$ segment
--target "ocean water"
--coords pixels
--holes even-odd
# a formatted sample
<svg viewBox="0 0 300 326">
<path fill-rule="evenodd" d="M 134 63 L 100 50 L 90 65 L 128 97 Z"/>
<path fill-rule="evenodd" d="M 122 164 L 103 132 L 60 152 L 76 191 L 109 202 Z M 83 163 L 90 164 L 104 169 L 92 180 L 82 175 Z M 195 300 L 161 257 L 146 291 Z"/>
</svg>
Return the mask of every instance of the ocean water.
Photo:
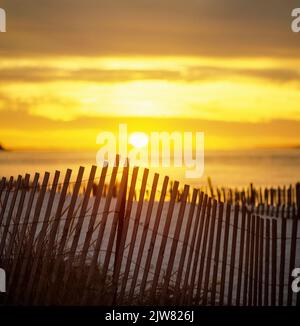
<svg viewBox="0 0 300 326">
<path fill-rule="evenodd" d="M 150 168 L 150 174 L 156 172 L 163 176 L 168 175 L 171 179 L 196 186 L 207 185 L 207 177 L 211 177 L 213 185 L 217 186 L 234 187 L 241 188 L 247 186 L 251 183 L 257 186 L 280 186 L 292 184 L 300 181 L 300 149 L 258 149 L 260 150 L 208 151 L 205 152 L 204 165 L 204 173 L 202 177 L 197 179 L 186 179 L 185 174 L 186 168 Z M 79 166 L 83 166 L 87 167 L 85 174 L 88 175 L 88 167 L 96 163 L 96 151 L 92 151 L 38 152 L 11 151 L 13 152 L 0 152 L 0 175 L 5 177 L 23 175 L 26 173 L 34 174 L 36 171 L 42 173 L 46 171 L 53 173 L 56 169 L 65 172 L 68 167 L 74 170 L 73 179 L 74 179 Z"/>
</svg>

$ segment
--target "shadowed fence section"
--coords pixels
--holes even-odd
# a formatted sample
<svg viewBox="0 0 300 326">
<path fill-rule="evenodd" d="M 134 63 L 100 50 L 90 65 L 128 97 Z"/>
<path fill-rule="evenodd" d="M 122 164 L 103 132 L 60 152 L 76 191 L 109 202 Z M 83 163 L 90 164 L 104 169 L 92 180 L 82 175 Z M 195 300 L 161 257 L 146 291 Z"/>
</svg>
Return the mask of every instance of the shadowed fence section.
<svg viewBox="0 0 300 326">
<path fill-rule="evenodd" d="M 256 207 L 257 213 L 263 214 L 266 213 L 269 215 L 276 216 L 281 212 L 286 212 L 286 217 L 290 217 L 290 215 L 296 214 L 297 204 L 297 195 L 300 184 L 286 186 L 274 188 L 262 187 L 255 187 L 252 183 L 246 188 L 239 190 L 240 189 L 214 187 L 210 178 L 208 178 L 208 186 L 204 189 L 210 196 L 224 202 L 237 203 L 250 205 Z"/>
<path fill-rule="evenodd" d="M 157 173 L 149 180 L 149 169 L 129 168 L 129 162 L 122 166 L 117 156 L 114 167 L 102 166 L 99 179 L 95 177 L 97 168 L 92 166 L 87 180 L 83 180 L 84 168 L 80 167 L 70 190 L 71 178 L 74 171 L 67 170 L 61 182 L 61 172 L 57 171 L 49 183 L 50 176 L 47 172 L 42 176 L 36 173 L 33 179 L 28 175 L 0 180 L 0 265 L 7 273 L 7 292 L 3 298 L 6 304 L 29 305 L 137 305 L 141 304 L 234 305 L 299 305 L 299 296 L 291 291 L 292 269 L 300 267 L 299 184 L 295 189 L 296 204 L 294 212 L 286 211 L 284 204 L 277 210 L 241 201 L 223 201 L 217 196 L 210 196 L 198 189 L 192 189 L 187 184 L 179 194 L 179 183 L 170 181 L 168 177 L 161 178 Z M 282 192 L 276 198 L 284 203 Z"/>
</svg>

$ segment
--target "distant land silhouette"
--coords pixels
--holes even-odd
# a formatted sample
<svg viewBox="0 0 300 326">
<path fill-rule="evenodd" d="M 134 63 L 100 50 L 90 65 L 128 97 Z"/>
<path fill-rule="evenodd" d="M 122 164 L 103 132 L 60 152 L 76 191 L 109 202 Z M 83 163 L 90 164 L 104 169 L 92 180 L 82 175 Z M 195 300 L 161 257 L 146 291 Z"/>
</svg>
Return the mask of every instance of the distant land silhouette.
<svg viewBox="0 0 300 326">
<path fill-rule="evenodd" d="M 0 151 L 5 151 L 6 150 L 2 145 L 0 142 Z"/>
</svg>

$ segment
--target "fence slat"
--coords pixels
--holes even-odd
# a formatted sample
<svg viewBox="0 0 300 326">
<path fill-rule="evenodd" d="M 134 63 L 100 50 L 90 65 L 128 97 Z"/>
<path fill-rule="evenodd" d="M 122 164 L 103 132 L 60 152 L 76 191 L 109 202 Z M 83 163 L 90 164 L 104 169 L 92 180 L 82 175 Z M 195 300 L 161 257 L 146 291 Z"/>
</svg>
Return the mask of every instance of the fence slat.
<svg viewBox="0 0 300 326">
<path fill-rule="evenodd" d="M 189 186 L 185 185 L 183 193 L 180 200 L 181 200 L 180 208 L 177 220 L 174 234 L 170 252 L 169 259 L 164 279 L 164 282 L 160 299 L 160 303 L 163 304 L 166 302 L 171 275 L 173 270 L 176 253 L 181 230 L 184 216 L 185 212 L 187 198 L 189 193 Z M 170 221 L 170 226 L 171 224 L 171 219 Z"/>
<path fill-rule="evenodd" d="M 230 305 L 232 304 L 233 288 L 234 277 L 235 263 L 236 247 L 237 243 L 238 227 L 239 209 L 239 205 L 237 204 L 236 204 L 234 210 L 234 215 L 233 230 L 232 235 L 231 252 L 230 265 L 229 280 L 228 297 L 227 301 L 228 300 L 227 304 Z"/>
<path fill-rule="evenodd" d="M 123 279 L 120 296 L 123 300 L 127 282 L 129 275 L 130 269 L 132 262 L 133 253 L 135 248 L 135 244 L 139 227 L 139 224 L 141 216 L 146 188 L 147 184 L 149 170 L 148 172 L 148 169 L 144 169 L 144 171 L 142 181 L 142 185 L 140 191 L 138 204 L 137 209 L 135 215 L 133 229 L 131 237 L 130 242 L 129 250 L 124 274 Z"/>
<path fill-rule="evenodd" d="M 196 247 L 195 249 L 193 265 L 190 283 L 188 294 L 188 300 L 187 302 L 190 306 L 193 301 L 194 297 L 194 287 L 196 280 L 196 275 L 198 267 L 198 262 L 200 255 L 200 249 L 203 235 L 204 231 L 204 226 L 206 209 L 207 209 L 208 196 L 205 194 L 204 198 L 203 205 L 201 208 L 201 215 L 198 232 L 197 237 Z"/>
<path fill-rule="evenodd" d="M 297 238 L 298 219 L 299 218 L 295 215 L 293 215 L 292 230 L 290 250 L 289 272 L 289 285 L 292 284 L 293 279 L 292 278 L 292 272 L 295 267 L 296 259 Z M 293 292 L 291 286 L 289 286 L 288 289 L 287 304 L 288 306 L 292 305 Z"/>
<path fill-rule="evenodd" d="M 116 262 L 114 270 L 113 279 L 113 284 L 114 288 L 115 298 L 117 294 L 117 287 L 119 279 L 120 271 L 122 266 L 122 262 L 125 248 L 128 230 L 129 225 L 130 221 L 133 202 L 135 191 L 136 184 L 138 173 L 138 168 L 135 167 L 133 170 L 130 186 L 128 199 L 125 212 L 124 223 L 121 228 L 118 229 L 118 232 L 120 232 L 120 245 L 116 253 Z M 144 170 L 144 175 L 148 176 L 148 170 Z M 122 224 L 119 218 L 119 226 Z M 142 184 L 147 182 L 147 178 L 146 181 L 143 181 Z"/>
<path fill-rule="evenodd" d="M 246 237 L 245 258 L 245 262 L 244 267 L 245 271 L 243 287 L 243 306 L 249 305 L 248 299 L 249 293 L 249 287 L 250 279 L 249 281 L 250 273 L 250 266 L 251 246 L 251 235 L 252 219 L 252 215 L 250 211 L 247 211 L 247 219 L 246 226 L 247 224 Z"/>
<path fill-rule="evenodd" d="M 226 278 L 226 268 L 227 262 L 228 246 L 229 234 L 230 222 L 231 206 L 228 202 L 226 206 L 225 226 L 224 237 L 223 244 L 223 248 L 222 267 L 221 277 L 220 296 L 220 300 L 219 304 L 222 306 L 224 303 L 225 286 Z"/>
<path fill-rule="evenodd" d="M 128 182 L 129 164 L 127 160 L 123 168 L 122 178 L 120 183 L 120 187 L 116 202 L 115 210 L 110 231 L 109 236 L 106 252 L 102 269 L 102 278 L 100 288 L 100 292 L 104 287 L 107 277 L 109 266 L 112 256 L 114 243 L 115 241 L 118 222 L 119 218 L 124 219 L 125 213 L 125 206 L 127 187 Z M 95 298 L 96 303 L 101 298 Z M 116 243 L 116 249 L 115 253 L 117 253 L 118 249 Z M 114 267 L 116 262 L 114 259 Z M 112 285 L 115 287 L 115 284 Z"/>
<path fill-rule="evenodd" d="M 83 288 L 83 292 L 81 300 L 81 304 L 85 304 L 89 300 L 87 291 L 90 285 L 94 280 L 95 274 L 97 270 L 97 263 L 99 255 L 101 248 L 104 232 L 105 230 L 112 198 L 115 186 L 117 173 L 118 171 L 120 161 L 120 157 L 117 155 L 112 171 L 105 203 L 104 206 L 103 213 L 101 221 L 96 240 L 96 242 L 93 254 L 90 265 L 88 269 L 87 277 L 84 284 Z"/>
<path fill-rule="evenodd" d="M 55 243 L 55 239 L 57 234 L 65 200 L 72 172 L 72 170 L 68 169 L 65 176 L 58 204 L 52 225 L 50 229 L 50 232 L 46 249 L 43 256 L 42 265 L 42 269 L 39 275 L 35 275 L 37 276 L 36 285 L 37 290 L 35 292 L 33 299 L 33 304 L 35 305 L 40 302 L 41 294 L 43 293 L 47 283 L 46 282 L 48 275 L 48 270 L 52 267 L 50 257 L 54 258 L 53 255 L 53 248 Z"/>
<path fill-rule="evenodd" d="M 259 284 L 258 293 L 258 306 L 262 306 L 263 302 L 263 275 L 264 255 L 264 220 L 262 217 L 260 220 L 260 232 L 259 255 L 259 275 L 258 280 Z"/>
<path fill-rule="evenodd" d="M 0 207 L 2 210 L 2 203 L 1 199 L 3 190 L 5 189 L 6 183 L 6 178 L 4 177 L 2 177 L 0 185 Z"/>
<path fill-rule="evenodd" d="M 286 219 L 281 219 L 281 244 L 280 265 L 279 284 L 279 303 L 278 301 L 279 306 L 282 306 L 283 304 L 284 289 L 285 271 L 286 248 Z"/>
<path fill-rule="evenodd" d="M 212 261 L 212 256 L 214 239 L 215 229 L 216 216 L 217 206 L 217 201 L 213 200 L 210 231 L 209 236 L 209 241 L 207 253 L 206 266 L 204 282 L 204 284 L 203 305 L 207 305 L 207 299 L 209 288 L 210 273 L 211 269 Z"/>
<path fill-rule="evenodd" d="M 158 228 L 160 223 L 165 198 L 168 185 L 169 181 L 169 177 L 165 177 L 163 183 L 161 194 L 157 210 L 153 229 L 152 232 L 150 243 L 148 248 L 148 252 L 146 261 L 143 275 L 140 288 L 140 302 L 143 302 L 146 285 L 149 272 L 155 244 L 157 235 Z"/>
<path fill-rule="evenodd" d="M 0 214 L 0 227 L 2 227 L 2 225 L 6 209 L 6 208 L 9 198 L 13 185 L 14 181 L 14 178 L 12 177 L 10 177 L 9 181 L 5 195 L 2 205 L 2 208 Z"/>
<path fill-rule="evenodd" d="M 8 266 L 10 263 L 11 252 L 12 252 L 15 241 L 17 234 L 22 213 L 25 199 L 27 191 L 27 187 L 29 186 L 30 175 L 26 174 L 24 181 L 24 186 L 22 189 L 18 206 L 16 214 L 14 219 L 13 228 L 11 232 L 10 238 L 8 242 L 7 248 L 5 252 L 5 257 L 8 257 L 7 258 L 4 262 L 4 266 L 8 271 Z M 1 253 L 1 257 L 4 253 L 4 247 Z"/>
<path fill-rule="evenodd" d="M 199 196 L 199 201 L 197 205 L 197 209 L 194 226 L 193 227 L 193 231 L 192 236 L 187 263 L 182 291 L 181 295 L 180 296 L 180 300 L 179 302 L 181 306 L 184 303 L 187 291 L 188 291 L 188 285 L 190 273 L 192 262 L 196 239 L 198 231 L 198 227 L 200 220 L 200 215 L 202 207 L 203 202 L 204 194 L 202 191 Z"/>
<path fill-rule="evenodd" d="M 181 284 L 182 276 L 188 248 L 188 243 L 192 226 L 194 215 L 196 202 L 198 194 L 198 189 L 194 189 L 193 191 L 192 200 L 190 206 L 189 214 L 184 237 L 181 254 L 179 264 L 175 285 L 175 291 L 179 291 L 177 293 L 177 297 L 175 301 L 176 302 L 178 303 L 178 301 L 181 297 L 180 284 Z M 190 250 L 192 250 L 191 247 Z M 187 269 L 186 272 L 187 274 Z"/>
<path fill-rule="evenodd" d="M 254 277 L 254 263 L 255 255 L 254 251 L 255 247 L 255 238 L 256 226 L 257 220 L 256 215 L 252 215 L 251 229 L 251 233 L 250 252 L 250 260 L 249 275 L 249 279 L 248 298 L 248 305 L 251 306 L 253 305 L 253 297 Z"/>
<path fill-rule="evenodd" d="M 53 284 L 48 290 L 45 297 L 45 301 L 46 305 L 52 304 L 54 293 L 57 297 L 59 294 L 58 280 L 60 276 L 59 271 L 62 265 L 63 261 L 63 253 L 67 242 L 71 224 L 74 218 L 74 213 L 79 193 L 84 172 L 84 167 L 80 167 L 77 176 L 68 210 L 60 240 L 56 258 L 54 263 L 53 270 L 48 276 Z"/>
<path fill-rule="evenodd" d="M 245 254 L 244 252 L 245 242 L 245 237 L 246 229 L 245 231 L 246 225 L 246 208 L 244 204 L 242 207 L 241 224 L 240 241 L 239 256 L 238 261 L 239 259 L 238 274 L 237 284 L 236 299 L 236 305 L 238 306 L 240 305 L 241 293 L 242 284 L 242 280 L 243 274 L 245 277 L 245 271 L 243 271 L 244 258 Z"/>
<path fill-rule="evenodd" d="M 266 234 L 265 253 L 265 269 L 264 284 L 265 282 L 264 291 L 264 306 L 268 306 L 269 304 L 269 286 L 270 258 L 270 248 L 271 238 L 270 219 L 266 219 Z"/>
<path fill-rule="evenodd" d="M 12 263 L 12 267 L 10 273 L 8 285 L 8 291 L 6 292 L 10 293 L 11 291 L 12 286 L 15 279 L 17 266 L 23 245 L 24 240 L 27 227 L 31 212 L 31 210 L 33 203 L 38 184 L 39 175 L 40 174 L 36 173 L 34 179 L 27 206 L 24 218 L 22 221 L 22 225 L 20 233 L 18 240 L 19 242 L 17 247 L 16 248 L 16 254 L 14 255 L 14 259 Z M 9 294 L 5 299 L 9 300 Z"/>
<path fill-rule="evenodd" d="M 203 292 L 203 287 L 202 285 L 203 281 L 204 271 L 206 263 L 207 251 L 207 246 L 209 231 L 210 226 L 211 222 L 211 216 L 212 198 L 209 198 L 208 201 L 205 223 L 204 228 L 204 234 L 201 249 L 201 256 L 198 277 L 197 291 L 196 296 L 196 304 L 200 303 L 201 297 L 201 292 Z"/>
<path fill-rule="evenodd" d="M 15 302 L 18 302 L 19 297 L 22 285 L 26 274 L 26 270 L 28 266 L 30 259 L 32 255 L 34 241 L 36 232 L 41 211 L 50 175 L 51 173 L 45 172 L 41 188 L 38 195 L 33 218 L 31 222 L 31 226 L 28 231 L 28 236 L 24 245 L 24 256 L 22 257 L 22 261 L 19 269 L 18 276 L 17 280 L 14 286 L 14 298 Z"/>
<path fill-rule="evenodd" d="M 1 233 L 0 250 L 0 257 L 2 257 L 3 252 L 6 242 L 7 235 L 10 227 L 11 225 L 11 221 L 17 197 L 22 186 L 22 176 L 19 175 L 17 181 L 16 187 L 13 193 L 12 199 L 11 200 L 9 209 L 6 220 L 4 224 L 4 228 L 2 234 Z"/>
<path fill-rule="evenodd" d="M 143 255 L 149 227 L 150 220 L 152 215 L 153 206 L 155 199 L 157 186 L 159 178 L 159 174 L 155 173 L 152 184 L 150 198 L 148 204 L 146 216 L 144 224 L 143 232 L 141 238 L 140 243 L 138 247 L 139 249 L 136 262 L 129 294 L 128 301 L 131 302 L 134 294 L 138 276 Z M 126 287 L 126 283 L 127 281 L 124 274 L 124 276 L 122 285 L 122 289 Z M 122 299 L 122 295 L 120 299 L 121 301 Z"/>
<path fill-rule="evenodd" d="M 271 263 L 272 268 L 271 283 L 272 281 L 271 290 L 271 305 L 274 306 L 276 305 L 276 296 L 277 288 L 276 290 L 277 284 L 277 280 L 276 282 L 277 274 L 277 221 L 276 219 L 272 219 L 272 265 Z"/>
<path fill-rule="evenodd" d="M 0 214 L 3 214 L 1 213 L 2 211 L 2 201 L 1 198 L 2 200 L 2 195 L 4 188 L 5 190 L 6 184 L 6 178 L 4 177 L 1 178 L 0 189 Z M 1 230 L 1 224 L 0 226 L 0 232 Z"/>
<path fill-rule="evenodd" d="M 28 281 L 25 287 L 24 294 L 24 304 L 27 305 L 29 304 L 30 295 L 32 294 L 33 287 L 35 276 L 37 273 L 38 265 L 40 261 L 42 254 L 43 247 L 43 243 L 45 239 L 48 226 L 53 205 L 59 179 L 60 173 L 59 171 L 56 171 L 53 180 L 52 188 L 51 189 L 47 206 L 45 214 L 43 221 L 42 228 L 38 236 L 38 239 L 36 247 L 36 256 L 33 262 L 31 270 Z"/>
<path fill-rule="evenodd" d="M 217 282 L 218 278 L 219 262 L 220 253 L 221 241 L 221 236 L 223 220 L 223 216 L 224 206 L 223 202 L 219 202 L 219 208 L 217 222 L 216 244 L 215 248 L 214 259 L 214 264 L 213 273 L 212 284 L 211 305 L 215 305 L 216 303 Z"/>
<path fill-rule="evenodd" d="M 260 217 L 258 216 L 256 216 L 256 222 L 255 239 L 254 264 L 254 284 L 253 305 L 256 306 L 257 306 L 257 302 L 258 296 L 257 298 L 258 292 L 258 282 L 259 262 L 259 250 L 260 230 Z"/>
<path fill-rule="evenodd" d="M 88 253 L 93 234 L 96 229 L 95 224 L 97 219 L 99 207 L 101 202 L 101 200 L 103 197 L 104 188 L 105 184 L 105 180 L 108 168 L 108 163 L 104 162 L 101 172 L 101 174 L 95 193 L 95 198 L 92 210 L 91 218 L 90 219 L 86 234 L 82 251 L 80 258 L 79 265 L 83 266 L 85 263 Z M 84 269 L 82 269 L 79 273 L 78 279 L 80 283 L 84 283 L 83 279 L 84 275 Z"/>
<path fill-rule="evenodd" d="M 179 182 L 175 181 L 173 186 L 167 214 L 164 226 L 163 232 L 163 236 L 161 242 L 157 260 L 156 265 L 155 271 L 152 283 L 151 294 L 151 298 L 155 299 L 157 287 L 159 280 L 160 273 L 163 260 L 169 232 L 170 227 L 174 209 L 175 204 L 178 193 Z"/>
<path fill-rule="evenodd" d="M 68 294 L 67 290 L 70 282 L 72 265 L 73 265 L 81 233 L 89 202 L 91 194 L 96 173 L 97 167 L 92 165 L 90 172 L 88 181 L 83 197 L 83 199 L 80 211 L 75 228 L 75 232 L 73 238 L 70 250 L 68 253 L 68 259 L 66 263 L 64 274 L 62 281 L 62 285 L 61 290 L 63 301 L 67 299 L 67 294 Z M 75 216 L 73 216 L 73 220 L 75 220 Z M 82 264 L 81 268 L 83 269 L 84 267 Z"/>
</svg>

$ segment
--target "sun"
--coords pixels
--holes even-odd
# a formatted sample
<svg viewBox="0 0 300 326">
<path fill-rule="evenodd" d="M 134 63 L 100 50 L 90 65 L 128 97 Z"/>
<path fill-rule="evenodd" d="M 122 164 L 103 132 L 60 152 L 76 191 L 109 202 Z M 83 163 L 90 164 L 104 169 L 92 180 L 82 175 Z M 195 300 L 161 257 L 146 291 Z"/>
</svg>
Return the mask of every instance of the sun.
<svg viewBox="0 0 300 326">
<path fill-rule="evenodd" d="M 141 148 L 146 146 L 148 144 L 149 140 L 148 136 L 145 133 L 141 132 L 134 132 L 136 133 L 132 133 L 129 138 L 129 143 L 133 146 L 137 148 Z"/>
</svg>

